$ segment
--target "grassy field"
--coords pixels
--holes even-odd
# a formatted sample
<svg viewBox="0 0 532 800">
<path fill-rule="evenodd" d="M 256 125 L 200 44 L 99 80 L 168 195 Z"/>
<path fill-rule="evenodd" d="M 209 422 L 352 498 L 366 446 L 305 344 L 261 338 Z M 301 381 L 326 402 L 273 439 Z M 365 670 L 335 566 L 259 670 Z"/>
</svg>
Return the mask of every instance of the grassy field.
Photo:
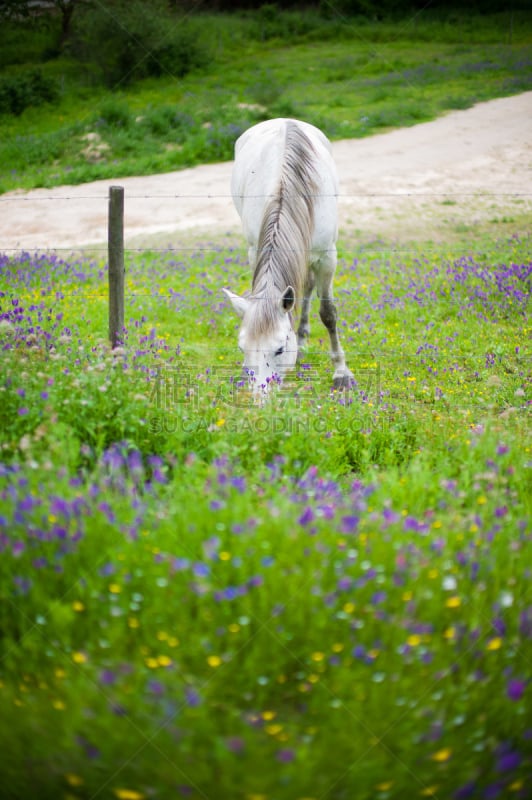
<svg viewBox="0 0 532 800">
<path fill-rule="evenodd" d="M 181 77 L 167 69 L 163 76 L 133 82 L 115 81 L 112 89 L 97 82 L 94 65 L 82 65 L 66 52 L 52 59 L 49 54 L 53 29 L 46 35 L 5 28 L 0 81 L 18 78 L 37 68 L 56 90 L 53 102 L 29 105 L 20 115 L 0 115 L 0 191 L 80 182 L 119 175 L 147 174 L 212 161 L 231 159 L 235 136 L 257 120 L 274 116 L 297 116 L 320 126 L 332 138 L 360 137 L 433 118 L 450 109 L 465 108 L 484 100 L 528 90 L 532 85 L 532 17 L 524 12 L 476 17 L 455 12 L 442 19 L 426 13 L 392 23 L 373 23 L 363 19 L 324 19 L 310 13 L 306 15 L 282 14 L 273 18 L 204 16 L 186 21 L 194 41 L 201 42 L 205 64 Z"/>
<path fill-rule="evenodd" d="M 309 348 L 298 368 L 264 407 L 254 405 L 241 381 L 236 321 L 220 288 L 249 289 L 249 268 L 241 241 L 196 242 L 194 248 L 128 251 L 126 267 L 126 324 L 121 348 L 107 346 L 107 264 L 98 257 L 21 252 L 0 256 L 0 701 L 1 800 L 413 800 L 529 800 L 532 781 L 532 663 L 530 377 L 531 241 L 518 214 L 466 231 L 453 231 L 445 246 L 422 242 L 398 249 L 385 242 L 354 244 L 355 231 L 342 231 L 336 292 L 342 340 L 355 381 L 347 393 L 333 393 L 327 337 L 314 305 Z M 396 25 L 330 21 L 300 30 L 290 47 L 273 20 L 203 23 L 214 62 L 202 74 L 139 82 L 118 93 L 81 81 L 78 67 L 63 56 L 40 66 L 63 87 L 55 103 L 0 118 L 1 190 L 168 169 L 229 156 L 238 130 L 264 115 L 291 113 L 319 123 L 333 136 L 358 136 L 436 116 L 443 110 L 530 88 L 530 23 L 525 14 L 511 17 L 427 21 L 426 15 Z M 15 75 L 47 47 L 47 39 L 29 38 L 16 64 L 17 34 L 4 29 L 4 74 Z"/>
<path fill-rule="evenodd" d="M 336 288 L 344 345 L 356 382 L 348 395 L 333 394 L 324 330 L 314 314 L 308 358 L 266 408 L 255 407 L 240 383 L 235 320 L 219 290 L 221 284 L 243 289 L 248 280 L 245 256 L 238 247 L 199 246 L 196 252 L 132 254 L 127 265 L 127 324 L 123 348 L 111 353 L 106 343 L 106 264 L 27 253 L 1 260 L 2 462 L 0 475 L 1 613 L 0 744 L 4 757 L 1 797 L 144 799 L 182 797 L 215 800 L 384 800 L 413 798 L 527 798 L 532 774 L 531 712 L 532 600 L 530 589 L 530 329 L 526 311 L 531 276 L 529 239 L 486 237 L 475 251 L 344 252 Z"/>
</svg>

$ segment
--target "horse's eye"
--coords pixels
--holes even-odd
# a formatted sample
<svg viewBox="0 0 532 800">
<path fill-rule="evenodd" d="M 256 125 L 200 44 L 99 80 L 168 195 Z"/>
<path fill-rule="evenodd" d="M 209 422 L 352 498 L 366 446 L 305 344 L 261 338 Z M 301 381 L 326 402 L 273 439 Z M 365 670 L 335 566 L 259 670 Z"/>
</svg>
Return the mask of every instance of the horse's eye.
<svg viewBox="0 0 532 800">
<path fill-rule="evenodd" d="M 274 354 L 274 356 L 280 356 L 284 351 L 284 347 L 282 346 L 276 350 Z"/>
</svg>

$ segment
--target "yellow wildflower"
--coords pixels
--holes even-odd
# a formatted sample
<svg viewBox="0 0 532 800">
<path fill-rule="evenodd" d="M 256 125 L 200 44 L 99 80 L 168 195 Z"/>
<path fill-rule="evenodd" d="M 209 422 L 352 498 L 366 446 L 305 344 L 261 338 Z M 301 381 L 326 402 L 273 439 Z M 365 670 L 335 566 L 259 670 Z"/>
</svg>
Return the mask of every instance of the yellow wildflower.
<svg viewBox="0 0 532 800">
<path fill-rule="evenodd" d="M 71 773 L 69 773 L 64 776 L 66 781 L 70 786 L 74 787 L 78 787 L 83 785 L 83 779 L 78 775 Z"/>
<path fill-rule="evenodd" d="M 449 598 L 448 598 L 445 604 L 447 608 L 458 608 L 461 604 L 461 599 L 457 596 L 453 596 Z"/>
<path fill-rule="evenodd" d="M 135 790 L 122 788 L 114 789 L 114 793 L 118 800 L 144 800 L 145 796 L 144 794 Z"/>
<path fill-rule="evenodd" d="M 282 731 L 283 727 L 282 725 L 277 723 L 273 723 L 273 724 L 266 725 L 264 729 L 269 735 L 274 736 L 278 734 Z"/>
<path fill-rule="evenodd" d="M 82 664 L 86 663 L 87 659 L 87 655 L 81 651 L 77 651 L 72 654 L 72 660 L 77 664 Z M 56 673 L 57 675 L 57 670 Z"/>
<path fill-rule="evenodd" d="M 447 761 L 451 758 L 452 754 L 452 750 L 449 748 L 444 748 L 434 753 L 431 757 L 433 760 L 439 763 L 443 763 Z"/>
</svg>

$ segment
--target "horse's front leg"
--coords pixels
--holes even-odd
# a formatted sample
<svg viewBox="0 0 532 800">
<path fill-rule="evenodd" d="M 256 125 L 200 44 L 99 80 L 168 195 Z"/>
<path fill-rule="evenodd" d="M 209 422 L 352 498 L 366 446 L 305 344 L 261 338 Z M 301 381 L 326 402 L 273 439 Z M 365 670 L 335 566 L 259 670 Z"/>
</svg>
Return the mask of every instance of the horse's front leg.
<svg viewBox="0 0 532 800">
<path fill-rule="evenodd" d="M 345 355 L 339 339 L 337 327 L 337 311 L 333 300 L 332 285 L 336 264 L 336 250 L 330 252 L 327 261 L 323 265 L 319 287 L 320 301 L 320 317 L 329 334 L 331 349 L 331 358 L 334 364 L 333 389 L 344 389 L 349 388 L 350 382 L 353 377 L 345 362 Z"/>
</svg>

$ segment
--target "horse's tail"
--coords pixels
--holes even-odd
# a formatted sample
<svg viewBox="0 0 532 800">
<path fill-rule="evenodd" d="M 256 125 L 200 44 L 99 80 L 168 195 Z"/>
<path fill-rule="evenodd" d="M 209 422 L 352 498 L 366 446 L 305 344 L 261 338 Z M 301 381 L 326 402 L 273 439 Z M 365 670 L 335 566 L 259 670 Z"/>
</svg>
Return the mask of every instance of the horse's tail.
<svg viewBox="0 0 532 800">
<path fill-rule="evenodd" d="M 284 153 L 278 190 L 270 199 L 266 206 L 259 237 L 257 259 L 253 282 L 254 291 L 268 291 L 274 288 L 282 293 L 288 285 L 294 287 L 297 303 L 301 302 L 314 228 L 314 210 L 318 188 L 318 177 L 315 165 L 316 155 L 312 142 L 301 128 L 293 121 L 287 121 Z"/>
</svg>

